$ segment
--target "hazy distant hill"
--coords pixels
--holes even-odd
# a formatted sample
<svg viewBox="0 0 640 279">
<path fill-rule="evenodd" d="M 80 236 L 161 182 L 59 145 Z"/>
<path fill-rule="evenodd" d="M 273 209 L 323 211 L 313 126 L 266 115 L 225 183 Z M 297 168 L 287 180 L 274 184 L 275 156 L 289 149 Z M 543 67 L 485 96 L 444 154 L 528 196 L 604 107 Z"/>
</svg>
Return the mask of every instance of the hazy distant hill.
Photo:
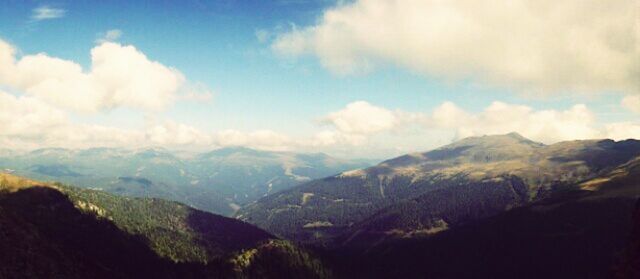
<svg viewBox="0 0 640 279">
<path fill-rule="evenodd" d="M 340 160 L 321 154 L 305 154 L 259 151 L 246 148 L 225 148 L 202 154 L 187 154 L 172 152 L 161 148 L 134 150 L 111 148 L 95 148 L 83 150 L 72 150 L 56 148 L 48 148 L 25 153 L 11 152 L 0 152 L 0 169 L 9 169 L 20 175 L 36 179 L 61 182 L 101 189 L 112 193 L 142 197 L 157 197 L 181 202 L 197 208 L 220 214 L 231 215 L 239 206 L 264 196 L 299 184 L 313 179 L 335 174 L 345 170 L 365 166 L 365 163 Z"/>
<path fill-rule="evenodd" d="M 0 278 L 327 278 L 330 274 L 321 263 L 306 251 L 286 241 L 274 239 L 269 233 L 240 221 L 193 209 L 181 204 L 157 199 L 121 197 L 99 191 L 80 189 L 59 184 L 44 183 L 0 173 L 0 271 Z"/>
<path fill-rule="evenodd" d="M 595 140 L 563 142 L 551 145 L 537 143 L 514 133 L 506 135 L 475 137 L 465 139 L 429 152 L 410 154 L 386 161 L 369 168 L 344 172 L 338 175 L 312 181 L 285 191 L 263 198 L 238 212 L 238 218 L 254 224 L 280 236 L 303 241 L 324 241 L 357 228 L 364 228 L 395 235 L 430 234 L 458 226 L 548 197 L 555 193 L 574 189 L 578 182 L 589 180 L 605 174 L 640 154 L 640 142 L 633 140 L 617 142 L 610 140 Z"/>
</svg>

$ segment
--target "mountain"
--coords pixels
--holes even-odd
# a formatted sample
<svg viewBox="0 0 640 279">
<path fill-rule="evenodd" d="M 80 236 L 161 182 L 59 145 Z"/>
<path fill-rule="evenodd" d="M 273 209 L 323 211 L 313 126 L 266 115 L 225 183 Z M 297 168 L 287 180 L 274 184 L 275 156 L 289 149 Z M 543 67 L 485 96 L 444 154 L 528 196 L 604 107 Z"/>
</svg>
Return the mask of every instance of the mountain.
<svg viewBox="0 0 640 279">
<path fill-rule="evenodd" d="M 193 209 L 181 204 L 157 199 L 121 197 L 95 190 L 81 189 L 60 184 L 43 183 L 7 174 L 0 174 L 0 270 L 0 278 L 296 278 L 291 276 L 303 274 L 308 278 L 327 278 L 330 274 L 318 259 L 307 251 L 288 242 L 276 239 L 268 233 L 250 225 L 236 220 Z"/>
<path fill-rule="evenodd" d="M 610 140 L 592 140 L 563 142 L 549 145 L 534 142 L 514 133 L 510 134 L 467 138 L 446 146 L 427 152 L 404 155 L 381 163 L 369 168 L 349 171 L 333 176 L 308 182 L 299 186 L 268 196 L 248 205 L 237 213 L 237 218 L 256 225 L 281 237 L 314 243 L 331 241 L 336 237 L 358 228 L 402 235 L 418 233 L 425 234 L 434 233 L 487 217 L 549 197 L 556 193 L 576 189 L 577 183 L 601 176 L 640 155 L 640 141 L 630 140 L 617 142 Z"/>
<path fill-rule="evenodd" d="M 372 218 L 353 227 L 351 231 L 339 238 L 340 245 L 330 253 L 337 272 L 345 278 L 612 278 L 637 278 L 640 229 L 640 156 L 593 179 L 576 183 L 572 190 L 554 193 L 547 197 L 521 207 L 439 231 L 407 233 L 406 229 L 401 233 L 384 231 L 387 220 L 393 227 L 398 223 L 388 216 L 402 216 L 404 212 L 395 207 L 385 209 Z M 412 213 L 406 219 L 411 219 L 416 214 Z"/>
<path fill-rule="evenodd" d="M 362 163 L 336 159 L 324 154 L 303 154 L 284 152 L 271 152 L 240 148 L 226 148 L 200 154 L 193 154 L 174 152 L 161 148 L 133 150 L 114 148 L 95 148 L 80 150 L 71 150 L 59 148 L 48 148 L 25 152 L 0 152 L 0 169 L 7 169 L 19 175 L 46 181 L 55 181 L 94 188 L 117 194 L 139 197 L 155 197 L 182 202 L 190 206 L 218 214 L 231 215 L 241 206 L 269 194 L 289 188 L 312 179 L 335 174 L 348 169 L 366 166 Z"/>
</svg>

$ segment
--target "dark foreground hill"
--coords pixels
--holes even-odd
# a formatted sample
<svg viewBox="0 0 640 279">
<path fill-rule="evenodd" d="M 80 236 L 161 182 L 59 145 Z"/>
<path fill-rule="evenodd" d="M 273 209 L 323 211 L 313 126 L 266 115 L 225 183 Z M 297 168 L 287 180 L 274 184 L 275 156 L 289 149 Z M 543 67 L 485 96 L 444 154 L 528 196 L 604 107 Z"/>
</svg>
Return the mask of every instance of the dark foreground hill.
<svg viewBox="0 0 640 279">
<path fill-rule="evenodd" d="M 0 274 L 1 278 L 325 278 L 330 274 L 310 253 L 285 241 L 276 239 L 266 232 L 236 220 L 192 209 L 180 204 L 154 199 L 142 199 L 119 197 L 97 191 L 79 189 L 58 184 L 42 183 L 0 173 Z"/>
</svg>

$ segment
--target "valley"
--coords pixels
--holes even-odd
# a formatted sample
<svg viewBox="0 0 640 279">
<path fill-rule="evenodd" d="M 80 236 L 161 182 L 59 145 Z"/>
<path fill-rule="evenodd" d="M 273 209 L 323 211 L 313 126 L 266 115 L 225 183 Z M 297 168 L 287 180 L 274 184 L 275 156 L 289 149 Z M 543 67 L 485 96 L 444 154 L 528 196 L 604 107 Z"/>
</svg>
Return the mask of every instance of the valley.
<svg viewBox="0 0 640 279">
<path fill-rule="evenodd" d="M 323 154 L 304 154 L 260 151 L 247 148 L 231 147 L 203 153 L 192 153 L 171 151 L 161 148 L 133 150 L 114 148 L 96 148 L 80 150 L 73 150 L 57 148 L 41 149 L 28 152 L 10 152 L 0 153 L 0 168 L 24 176 L 45 181 L 55 181 L 102 190 L 115 194 L 139 197 L 156 197 L 180 202 L 199 209 L 228 216 L 232 215 L 242 205 L 267 195 L 290 188 L 303 182 L 367 165 L 366 161 L 351 161 L 336 159 Z"/>
</svg>

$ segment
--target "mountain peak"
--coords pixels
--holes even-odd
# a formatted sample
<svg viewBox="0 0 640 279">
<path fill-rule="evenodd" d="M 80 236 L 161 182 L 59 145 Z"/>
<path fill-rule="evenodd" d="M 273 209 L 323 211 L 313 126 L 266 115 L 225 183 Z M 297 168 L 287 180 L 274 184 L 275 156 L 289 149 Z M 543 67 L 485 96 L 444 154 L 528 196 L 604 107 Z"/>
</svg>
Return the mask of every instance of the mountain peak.
<svg viewBox="0 0 640 279">
<path fill-rule="evenodd" d="M 521 139 L 528 140 L 528 139 L 524 137 L 520 134 L 516 132 L 511 132 L 504 135 L 507 136 L 517 139 Z"/>
<path fill-rule="evenodd" d="M 387 166 L 405 166 L 415 164 L 421 164 L 428 161 L 444 161 L 457 160 L 458 162 L 482 162 L 510 160 L 529 155 L 532 150 L 544 146 L 544 144 L 532 141 L 515 132 L 497 135 L 488 135 L 468 137 L 455 142 L 427 152 L 404 155 L 381 163 Z"/>
<path fill-rule="evenodd" d="M 464 138 L 449 145 L 444 146 L 438 149 L 455 147 L 462 146 L 473 146 L 486 147 L 493 146 L 498 147 L 506 145 L 525 145 L 535 147 L 545 146 L 542 143 L 536 142 L 524 137 L 516 132 L 512 132 L 505 134 L 500 134 L 477 136 L 470 137 Z"/>
</svg>

